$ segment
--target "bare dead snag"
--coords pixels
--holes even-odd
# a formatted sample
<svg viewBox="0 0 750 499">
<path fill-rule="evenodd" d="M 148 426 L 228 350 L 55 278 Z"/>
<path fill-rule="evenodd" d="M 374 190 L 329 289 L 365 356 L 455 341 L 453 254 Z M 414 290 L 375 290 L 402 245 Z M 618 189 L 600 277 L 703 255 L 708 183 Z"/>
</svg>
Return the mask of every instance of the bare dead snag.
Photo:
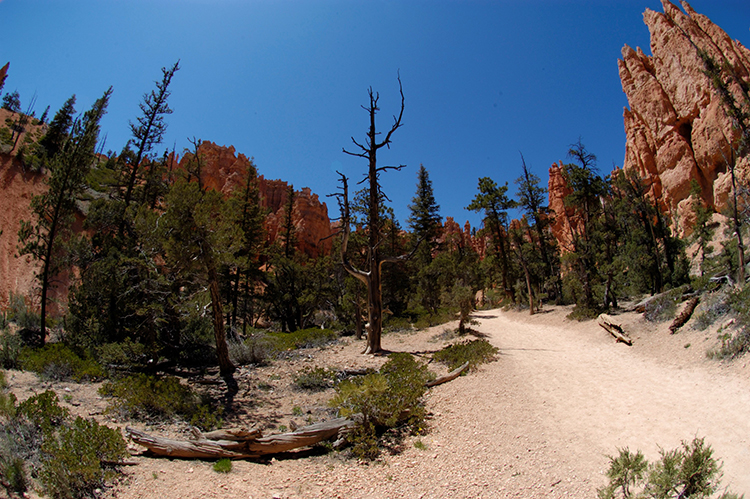
<svg viewBox="0 0 750 499">
<path fill-rule="evenodd" d="M 621 325 L 616 322 L 612 317 L 606 314 L 601 314 L 598 319 L 600 326 L 606 330 L 616 338 L 617 342 L 622 342 L 632 347 L 632 339 L 627 336 Z"/>
<path fill-rule="evenodd" d="M 426 385 L 428 387 L 433 387 L 453 380 L 460 376 L 469 366 L 470 364 L 468 361 L 456 369 L 452 371 L 446 375 L 438 378 L 432 381 L 427 382 Z"/>
<path fill-rule="evenodd" d="M 677 331 L 679 329 L 688 322 L 692 315 L 700 300 L 700 296 L 695 296 L 688 301 L 683 310 L 673 321 L 669 328 L 671 334 L 675 334 Z"/>
</svg>

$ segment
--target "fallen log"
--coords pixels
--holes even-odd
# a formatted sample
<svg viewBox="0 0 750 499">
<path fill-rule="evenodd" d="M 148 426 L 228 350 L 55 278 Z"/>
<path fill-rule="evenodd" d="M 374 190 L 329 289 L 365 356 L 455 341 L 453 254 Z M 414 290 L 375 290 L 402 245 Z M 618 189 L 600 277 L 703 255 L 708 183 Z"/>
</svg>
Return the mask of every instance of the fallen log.
<svg viewBox="0 0 750 499">
<path fill-rule="evenodd" d="M 258 458 L 265 455 L 285 452 L 296 448 L 310 446 L 333 437 L 353 427 L 355 423 L 351 420 L 344 418 L 339 418 L 307 426 L 293 432 L 262 437 L 258 430 L 232 429 L 208 433 L 192 440 L 177 440 L 150 435 L 127 426 L 126 433 L 135 443 L 145 447 L 154 455 L 180 458 L 215 459 L 225 458 L 240 459 Z"/>
<path fill-rule="evenodd" d="M 468 368 L 470 363 L 467 361 L 462 365 L 444 376 L 436 378 L 435 380 L 427 382 L 426 385 L 428 387 L 432 387 L 451 381 L 459 376 Z"/>
<path fill-rule="evenodd" d="M 683 310 L 673 321 L 669 328 L 671 334 L 675 334 L 677 330 L 687 323 L 692 315 L 700 300 L 700 296 L 695 296 L 688 301 Z"/>
<path fill-rule="evenodd" d="M 616 322 L 612 317 L 605 314 L 601 314 L 598 319 L 600 326 L 606 330 L 616 338 L 617 342 L 622 342 L 632 347 L 632 339 L 629 338 L 623 329 L 621 325 Z"/>
</svg>

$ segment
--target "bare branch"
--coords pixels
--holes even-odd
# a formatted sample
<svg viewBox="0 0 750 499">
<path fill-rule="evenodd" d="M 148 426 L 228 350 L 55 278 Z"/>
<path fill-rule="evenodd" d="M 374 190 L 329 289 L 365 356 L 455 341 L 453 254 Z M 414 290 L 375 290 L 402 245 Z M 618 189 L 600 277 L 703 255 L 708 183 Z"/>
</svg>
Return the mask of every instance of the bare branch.
<svg viewBox="0 0 750 499">
<path fill-rule="evenodd" d="M 394 123 L 390 130 L 386 136 L 383 142 L 376 146 L 377 149 L 386 145 L 390 149 L 391 136 L 396 130 L 402 126 L 401 122 L 404 110 L 404 96 L 401 79 L 400 80 L 400 73 L 397 78 L 399 83 L 399 89 L 401 97 L 401 103 L 400 112 L 397 118 L 394 114 Z"/>
</svg>

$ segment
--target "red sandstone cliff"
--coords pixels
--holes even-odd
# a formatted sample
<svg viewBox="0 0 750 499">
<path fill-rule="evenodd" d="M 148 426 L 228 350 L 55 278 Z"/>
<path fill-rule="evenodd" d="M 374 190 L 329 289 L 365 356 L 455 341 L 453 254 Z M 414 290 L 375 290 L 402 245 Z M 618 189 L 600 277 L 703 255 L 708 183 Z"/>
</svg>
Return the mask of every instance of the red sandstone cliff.
<svg viewBox="0 0 750 499">
<path fill-rule="evenodd" d="M 33 196 L 40 194 L 45 191 L 44 175 L 24 172 L 19 162 L 10 154 L 0 154 L 0 256 L 0 308 L 7 306 L 11 292 L 26 296 L 35 296 L 33 276 L 37 269 L 37 263 L 27 256 L 16 258 L 17 236 L 21 220 L 33 220 L 29 202 Z M 330 250 L 332 243 L 332 230 L 326 206 L 309 188 L 304 188 L 296 194 L 292 217 L 297 230 L 298 249 L 313 258 Z M 203 142 L 200 147 L 202 162 L 202 178 L 206 185 L 227 194 L 237 188 L 243 188 L 242 178 L 251 161 L 242 154 L 236 154 L 233 147 L 219 146 L 210 142 Z M 277 237 L 288 193 L 288 183 L 280 180 L 267 180 L 261 175 L 258 180 L 261 207 L 269 211 L 264 225 L 267 232 L 267 240 L 272 243 Z M 52 296 L 53 300 L 65 302 L 68 284 L 62 281 Z M 178 168 L 184 168 L 189 158 L 187 154 L 178 162 Z M 0 109 L 0 120 L 4 121 L 10 113 Z"/>
<path fill-rule="evenodd" d="M 330 251 L 332 244 L 332 230 L 326 204 L 320 202 L 318 195 L 312 193 L 310 189 L 306 187 L 295 193 L 293 212 L 293 222 L 296 229 L 297 245 L 299 250 L 311 257 Z M 238 188 L 243 188 L 243 176 L 252 161 L 242 154 L 236 155 L 235 148 L 218 145 L 208 141 L 200 143 L 199 152 L 202 163 L 202 178 L 206 186 L 227 194 Z M 258 179 L 258 185 L 261 207 L 269 211 L 264 225 L 269 243 L 275 241 L 284 218 L 284 211 L 287 200 L 289 184 L 281 180 L 267 180 L 261 175 Z M 179 162 L 179 168 L 185 168 L 192 155 L 185 155 Z"/>
<path fill-rule="evenodd" d="M 695 12 L 687 2 L 681 2 L 684 12 L 668 0 L 662 0 L 663 14 L 646 9 L 643 19 L 650 32 L 652 56 L 647 55 L 626 45 L 622 51 L 623 59 L 618 62 L 621 81 L 631 109 L 624 109 L 624 122 L 627 139 L 624 169 L 635 169 L 645 181 L 663 209 L 674 214 L 681 228 L 689 227 L 691 220 L 689 205 L 690 180 L 694 178 L 701 184 L 703 198 L 719 210 L 725 205 L 731 186 L 725 158 L 731 158 L 731 143 L 738 137 L 725 113 L 719 98 L 703 71 L 703 64 L 697 49 L 703 50 L 717 61 L 730 63 L 740 78 L 750 82 L 750 52 L 740 42 L 732 40 L 726 33 L 704 16 Z M 746 160 L 737 170 L 744 177 L 749 170 Z"/>
</svg>

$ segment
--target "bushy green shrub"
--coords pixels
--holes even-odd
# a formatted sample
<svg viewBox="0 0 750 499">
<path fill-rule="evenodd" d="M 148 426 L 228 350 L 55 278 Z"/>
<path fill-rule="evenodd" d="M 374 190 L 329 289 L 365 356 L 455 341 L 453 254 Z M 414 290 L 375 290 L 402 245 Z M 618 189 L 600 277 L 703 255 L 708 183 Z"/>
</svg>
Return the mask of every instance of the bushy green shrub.
<svg viewBox="0 0 750 499">
<path fill-rule="evenodd" d="M 218 473 L 227 473 L 231 472 L 232 468 L 232 464 L 231 460 L 227 458 L 223 458 L 218 460 L 213 466 L 213 470 Z"/>
<path fill-rule="evenodd" d="M 31 487 L 31 476 L 38 477 L 45 492 L 52 497 L 62 499 L 92 497 L 96 488 L 101 487 L 114 473 L 112 465 L 126 456 L 126 445 L 119 431 L 79 417 L 72 421 L 67 410 L 59 406 L 57 395 L 50 390 L 32 397 L 10 410 L 4 410 L 0 422 L 0 472 L 1 482 L 9 492 L 22 493 Z M 7 399 L 15 406 L 15 398 L 11 395 Z"/>
<path fill-rule="evenodd" d="M 149 357 L 147 347 L 141 343 L 136 342 L 129 338 L 122 342 L 107 343 L 96 347 L 96 357 L 99 363 L 108 369 L 115 368 L 121 368 L 128 369 L 136 366 L 145 364 Z"/>
<path fill-rule="evenodd" d="M 433 360 L 446 364 L 451 370 L 456 369 L 468 361 L 471 370 L 475 370 L 479 364 L 490 362 L 495 359 L 498 352 L 498 348 L 491 345 L 487 340 L 481 339 L 477 339 L 471 341 L 458 343 L 445 347 L 433 355 Z"/>
<path fill-rule="evenodd" d="M 649 464 L 640 451 L 632 453 L 627 449 L 621 449 L 618 456 L 609 458 L 610 464 L 607 474 L 610 483 L 597 491 L 599 499 L 632 498 L 685 498 L 690 497 L 709 498 L 719 490 L 722 476 L 721 463 L 713 457 L 713 449 L 700 438 L 695 438 L 691 443 L 683 442 L 681 448 L 668 451 L 660 450 L 661 457 L 659 461 Z M 735 494 L 724 492 L 717 496 L 723 499 L 738 498 Z"/>
<path fill-rule="evenodd" d="M 286 351 L 304 348 L 315 348 L 324 346 L 334 342 L 338 339 L 338 334 L 334 331 L 326 329 L 314 328 L 309 328 L 287 333 L 280 332 L 268 333 L 268 336 L 272 341 L 275 348 L 280 351 Z"/>
<path fill-rule="evenodd" d="M 336 388 L 337 395 L 330 401 L 330 405 L 338 410 L 339 414 L 344 417 L 352 417 L 357 415 L 358 425 L 347 437 L 352 446 L 353 454 L 360 458 L 371 459 L 378 455 L 377 436 L 382 430 L 395 427 L 403 424 L 416 425 L 423 421 L 425 413 L 422 403 L 422 397 L 426 390 L 425 383 L 432 378 L 425 364 L 416 362 L 410 354 L 404 353 L 390 354 L 388 360 L 377 373 L 342 381 Z"/>
<path fill-rule="evenodd" d="M 68 409 L 64 408 L 59 405 L 59 399 L 56 393 L 50 389 L 44 392 L 33 396 L 18 405 L 18 414 L 24 416 L 38 429 L 44 434 L 52 433 L 56 429 L 60 427 L 70 415 Z"/>
<path fill-rule="evenodd" d="M 123 417 L 139 420 L 166 420 L 176 417 L 180 417 L 205 430 L 220 426 L 221 420 L 220 411 L 211 407 L 205 402 L 188 386 L 184 385 L 175 377 L 160 377 L 143 374 L 136 374 L 121 379 L 104 383 L 99 390 L 100 394 L 114 398 L 110 408 L 121 412 Z"/>
<path fill-rule="evenodd" d="M 24 347 L 21 352 L 19 363 L 22 369 L 35 372 L 45 379 L 64 380 L 72 379 L 77 381 L 101 379 L 106 375 L 103 368 L 89 356 L 81 356 L 64 344 L 60 343 L 50 343 L 41 348 L 36 349 L 28 347 Z"/>
<path fill-rule="evenodd" d="M 95 421 L 78 417 L 69 425 L 63 426 L 56 437 L 46 438 L 42 447 L 43 461 L 40 478 L 46 493 L 54 498 L 65 499 L 71 498 L 75 499 L 93 497 L 95 489 L 103 486 L 106 480 L 112 478 L 114 472 L 109 468 L 107 463 L 116 463 L 127 455 L 126 446 L 120 431 L 99 424 Z"/>
<path fill-rule="evenodd" d="M 321 391 L 333 387 L 337 379 L 337 372 L 323 367 L 304 367 L 294 375 L 293 382 L 296 387 L 303 390 L 314 391 Z"/>
</svg>

